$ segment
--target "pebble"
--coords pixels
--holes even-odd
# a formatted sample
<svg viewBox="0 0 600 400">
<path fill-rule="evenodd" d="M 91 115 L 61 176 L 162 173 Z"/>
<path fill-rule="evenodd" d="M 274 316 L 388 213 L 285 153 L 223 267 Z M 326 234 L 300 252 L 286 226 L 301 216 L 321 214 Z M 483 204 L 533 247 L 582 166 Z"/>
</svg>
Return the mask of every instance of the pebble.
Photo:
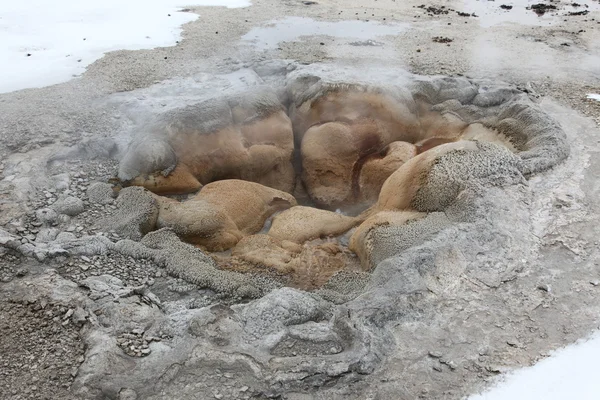
<svg viewBox="0 0 600 400">
<path fill-rule="evenodd" d="M 546 284 L 541 284 L 537 286 L 537 289 L 548 292 L 552 291 L 550 285 Z"/>
<path fill-rule="evenodd" d="M 67 319 L 73 315 L 74 311 L 73 309 L 69 309 L 65 314 L 63 318 L 64 319 L 66 320 Z"/>
<path fill-rule="evenodd" d="M 452 370 L 455 370 L 457 367 L 456 363 L 452 361 L 440 361 L 442 362 L 446 365 Z"/>
</svg>

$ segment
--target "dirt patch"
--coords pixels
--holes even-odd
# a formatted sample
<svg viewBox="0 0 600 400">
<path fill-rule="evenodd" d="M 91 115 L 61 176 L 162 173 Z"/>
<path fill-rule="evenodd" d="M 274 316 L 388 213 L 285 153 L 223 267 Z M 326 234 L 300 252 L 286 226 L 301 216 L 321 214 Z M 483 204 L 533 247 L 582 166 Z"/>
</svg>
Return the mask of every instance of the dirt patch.
<svg viewBox="0 0 600 400">
<path fill-rule="evenodd" d="M 432 38 L 432 41 L 438 43 L 445 43 L 445 44 L 453 42 L 453 39 L 447 37 L 437 36 Z"/>
<path fill-rule="evenodd" d="M 531 5 L 531 6 L 527 8 L 533 11 L 538 15 L 541 16 L 548 12 L 552 10 L 556 10 L 558 8 L 557 7 L 551 4 L 538 3 L 538 4 Z"/>
<path fill-rule="evenodd" d="M 450 10 L 448 8 L 447 10 L 445 6 L 435 7 L 437 6 L 431 6 L 421 5 L 416 8 L 419 8 L 425 10 L 428 14 L 433 15 L 448 15 Z"/>
<path fill-rule="evenodd" d="M 84 361 L 84 346 L 79 333 L 79 327 L 72 321 L 74 310 L 67 306 L 43 301 L 14 303 L 3 298 L 0 302 L 0 334 L 3 338 L 0 342 L 0 391 L 4 399 L 78 399 L 69 392 L 77 373 L 79 365 Z"/>
</svg>

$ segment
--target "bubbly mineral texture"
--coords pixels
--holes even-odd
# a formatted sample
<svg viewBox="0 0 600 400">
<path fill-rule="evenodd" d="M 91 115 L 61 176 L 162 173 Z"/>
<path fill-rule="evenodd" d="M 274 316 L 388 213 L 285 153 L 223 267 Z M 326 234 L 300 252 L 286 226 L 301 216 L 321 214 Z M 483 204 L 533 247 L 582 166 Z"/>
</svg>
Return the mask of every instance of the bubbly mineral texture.
<svg viewBox="0 0 600 400">
<path fill-rule="evenodd" d="M 129 290 L 106 276 L 84 281 L 100 299 L 89 317 L 93 324 L 86 336 L 87 354 L 73 387 L 83 398 L 195 398 L 199 379 L 221 369 L 234 373 L 250 396 L 274 398 L 340 382 L 348 385 L 387 362 L 395 331 L 410 323 L 413 335 L 420 321 L 437 318 L 435 309 L 463 278 L 494 287 L 517 276 L 511 272 L 524 267 L 516 255 L 530 251 L 536 238 L 526 229 L 513 229 L 527 219 L 525 179 L 560 163 L 570 152 L 563 129 L 523 93 L 502 83 L 456 77 L 415 77 L 392 69 L 376 74 L 333 65 L 286 65 L 258 68 L 272 87 L 248 85 L 235 93 L 213 90 L 198 103 L 171 109 L 136 131 L 119 165 L 116 201 L 108 186 L 96 183 L 86 193 L 90 203 L 110 207 L 111 215 L 97 224 L 119 236 L 114 241 L 105 235 L 76 235 L 51 230 L 63 214 L 76 217 L 86 205 L 68 198 L 36 215 L 44 230 L 43 241 L 27 242 L 11 232 L 0 231 L 0 245 L 13 252 L 43 260 L 47 257 L 118 253 L 134 260 L 149 260 L 171 275 L 228 298 L 224 303 L 186 308 L 179 300 L 163 302 L 146 289 Z M 15 283 L 15 292 L 30 290 Z"/>
</svg>

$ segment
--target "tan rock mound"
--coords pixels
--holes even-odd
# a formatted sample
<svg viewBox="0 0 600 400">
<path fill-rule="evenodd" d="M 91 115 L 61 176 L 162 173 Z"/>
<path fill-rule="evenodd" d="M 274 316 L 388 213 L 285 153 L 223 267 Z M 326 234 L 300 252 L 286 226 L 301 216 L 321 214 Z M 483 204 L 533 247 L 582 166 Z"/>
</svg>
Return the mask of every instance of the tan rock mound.
<svg viewBox="0 0 600 400">
<path fill-rule="evenodd" d="M 382 187 L 377 203 L 362 216 L 369 216 L 381 211 L 391 210 L 396 211 L 409 210 L 413 209 L 413 201 L 420 189 L 427 183 L 428 175 L 437 159 L 450 152 L 457 151 L 478 151 L 478 146 L 476 142 L 468 141 L 460 141 L 441 145 L 431 149 L 411 159 L 394 172 L 385 182 Z"/>
<path fill-rule="evenodd" d="M 240 239 L 246 235 L 252 234 L 261 230 L 267 218 L 277 211 L 296 205 L 295 199 L 287 193 L 252 182 L 237 180 L 222 180 L 207 185 L 193 198 L 184 202 L 180 202 L 159 196 L 160 208 L 157 224 L 159 228 L 170 227 L 181 237 L 185 240 L 211 251 L 223 251 L 235 246 Z"/>
<path fill-rule="evenodd" d="M 268 235 L 280 240 L 287 240 L 296 243 L 303 243 L 309 240 L 332 236 L 337 236 L 342 234 L 349 230 L 360 222 L 358 219 L 333 212 L 304 206 L 295 206 L 279 214 L 274 217 Z"/>
<path fill-rule="evenodd" d="M 216 209 L 224 213 L 235 223 L 239 230 L 246 234 L 256 233 L 262 229 L 267 218 L 277 211 L 285 210 L 296 205 L 296 201 L 292 195 L 257 183 L 233 179 L 214 182 L 207 185 L 195 196 L 193 200 L 204 200 L 210 203 Z"/>
<path fill-rule="evenodd" d="M 182 202 L 162 197 L 158 199 L 160 206 L 157 222 L 157 228 L 170 228 L 183 240 L 209 251 L 223 251 L 232 247 L 244 236 L 229 216 L 217 209 L 211 204 L 204 200 L 191 200 Z"/>
</svg>

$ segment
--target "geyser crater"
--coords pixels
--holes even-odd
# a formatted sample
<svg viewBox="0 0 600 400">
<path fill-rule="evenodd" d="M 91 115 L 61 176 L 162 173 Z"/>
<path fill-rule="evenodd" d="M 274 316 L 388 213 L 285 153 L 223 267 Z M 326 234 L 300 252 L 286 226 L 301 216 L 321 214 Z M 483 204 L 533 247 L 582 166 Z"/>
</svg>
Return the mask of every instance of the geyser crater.
<svg viewBox="0 0 600 400">
<path fill-rule="evenodd" d="M 446 210 L 463 190 L 473 186 L 505 185 L 522 181 L 523 176 L 546 169 L 566 157 L 568 150 L 562 130 L 521 92 L 507 85 L 458 77 L 415 77 L 385 84 L 338 76 L 334 67 L 310 66 L 287 73 L 283 85 L 256 85 L 165 112 L 139 129 L 120 164 L 118 177 L 124 185 L 140 186 L 150 191 L 129 196 L 132 200 L 123 206 L 128 214 L 139 196 L 145 197 L 152 210 L 144 222 L 143 233 L 165 228 L 209 254 L 218 269 L 239 272 L 266 273 L 284 285 L 310 290 L 324 286 L 335 273 L 371 271 L 382 253 L 391 255 L 389 248 L 406 248 L 402 233 L 382 243 L 381 232 L 391 229 L 413 231 L 415 221 L 424 221 Z M 126 219 L 114 219 L 117 229 Z"/>
</svg>

